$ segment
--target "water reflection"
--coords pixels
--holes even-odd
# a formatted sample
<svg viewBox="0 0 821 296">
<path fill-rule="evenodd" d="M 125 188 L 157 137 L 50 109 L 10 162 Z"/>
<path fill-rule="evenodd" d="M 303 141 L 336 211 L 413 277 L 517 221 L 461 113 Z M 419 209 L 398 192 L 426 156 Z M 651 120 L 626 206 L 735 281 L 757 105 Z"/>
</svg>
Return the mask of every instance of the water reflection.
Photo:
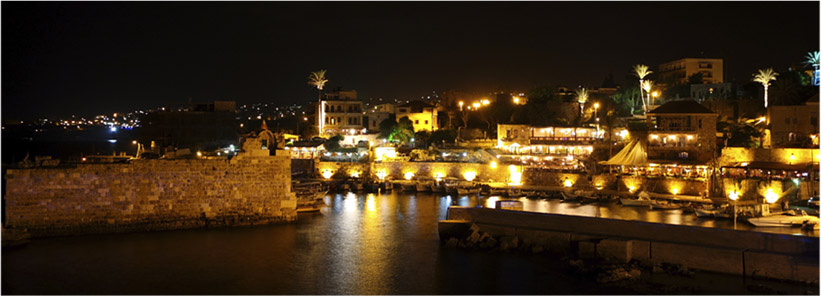
<svg viewBox="0 0 821 296">
<path fill-rule="evenodd" d="M 39 239 L 23 248 L 2 251 L 3 294 L 492 294 L 633 294 L 637 292 L 596 285 L 594 280 L 566 274 L 550 257 L 481 252 L 441 248 L 437 228 L 438 220 L 445 219 L 447 208 L 455 204 L 464 206 L 493 205 L 505 197 L 451 196 L 446 195 L 393 193 L 389 194 L 332 194 L 324 198 L 329 206 L 318 213 L 300 214 L 297 223 L 243 228 L 229 228 Z M 622 207 L 616 203 L 594 204 L 563 203 L 558 200 L 534 200 L 521 198 L 525 209 L 534 211 L 627 219 L 639 219 L 713 227 L 732 227 L 732 221 L 696 219 L 692 214 L 683 214 L 679 211 L 660 212 L 642 208 Z M 739 278 L 731 278 L 707 287 L 722 285 L 721 289 L 707 290 L 704 294 L 731 291 L 744 295 L 746 284 Z"/>
</svg>

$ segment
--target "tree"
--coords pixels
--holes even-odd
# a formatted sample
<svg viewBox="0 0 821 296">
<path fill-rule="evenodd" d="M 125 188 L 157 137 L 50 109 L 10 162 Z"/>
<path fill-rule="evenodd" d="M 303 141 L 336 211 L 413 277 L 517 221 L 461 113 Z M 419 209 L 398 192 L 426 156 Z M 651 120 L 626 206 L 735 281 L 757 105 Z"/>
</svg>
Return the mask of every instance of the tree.
<svg viewBox="0 0 821 296">
<path fill-rule="evenodd" d="M 388 141 L 397 141 L 401 143 L 408 143 L 415 136 L 413 127 L 413 123 L 407 116 L 400 118 L 397 125 L 393 127 L 388 137 L 387 136 Z"/>
<path fill-rule="evenodd" d="M 318 70 L 320 71 L 311 72 L 311 73 L 308 78 L 308 84 L 313 85 L 317 88 L 319 93 L 318 97 L 321 101 L 321 92 L 323 89 L 325 84 L 329 81 L 325 77 L 326 70 Z"/>
<path fill-rule="evenodd" d="M 654 82 L 650 80 L 645 80 L 644 82 L 643 80 L 641 87 L 644 91 L 645 92 L 647 97 L 646 102 L 649 104 L 651 101 L 651 90 L 652 90 L 654 86 Z"/>
<path fill-rule="evenodd" d="M 344 140 L 344 136 L 341 135 L 337 133 L 336 135 L 330 138 L 326 141 L 324 145 L 326 150 L 329 151 L 333 151 L 337 150 L 341 147 L 340 142 Z"/>
<path fill-rule="evenodd" d="M 455 130 L 449 129 L 442 129 L 432 132 L 428 140 L 430 144 L 447 143 L 451 143 L 455 140 L 457 135 Z"/>
<path fill-rule="evenodd" d="M 813 52 L 809 52 L 806 57 L 804 64 L 813 68 L 812 83 L 813 85 L 818 86 L 821 79 L 819 71 L 820 62 L 819 61 L 820 56 L 819 55 L 819 51 L 815 51 Z"/>
<path fill-rule="evenodd" d="M 395 128 L 398 124 L 395 118 L 395 114 L 390 114 L 389 117 L 380 122 L 379 127 L 380 133 L 381 134 L 377 137 L 383 139 L 388 139 Z"/>
<path fill-rule="evenodd" d="M 776 80 L 776 76 L 778 76 L 778 73 L 774 72 L 772 68 L 769 68 L 764 70 L 758 69 L 759 73 L 754 75 L 753 81 L 760 83 L 764 86 L 764 107 L 767 108 L 768 106 L 768 89 L 770 82 Z"/>
<path fill-rule="evenodd" d="M 579 102 L 580 110 L 580 114 L 582 115 L 584 114 L 584 110 L 583 106 L 587 101 L 589 96 L 588 91 L 584 88 L 582 88 L 576 91 L 576 97 L 578 104 Z"/>
<path fill-rule="evenodd" d="M 635 74 L 639 79 L 639 85 L 642 86 L 644 78 L 653 72 L 649 70 L 649 67 L 645 65 L 641 64 L 637 65 L 635 65 L 633 69 Z M 642 92 L 641 94 L 641 98 L 643 106 L 643 111 L 645 115 L 647 111 L 647 103 L 644 98 L 644 94 Z"/>
<path fill-rule="evenodd" d="M 756 119 L 740 118 L 736 120 L 726 119 L 722 120 L 717 123 L 717 130 L 721 131 L 725 133 L 726 143 L 726 147 L 740 147 L 755 148 L 760 146 L 762 144 L 757 140 L 764 134 L 763 129 L 764 123 Z"/>
<path fill-rule="evenodd" d="M 630 116 L 634 114 L 635 110 L 636 104 L 640 95 L 640 89 L 637 87 L 625 87 L 616 92 L 612 97 L 616 105 L 615 109 L 618 115 L 626 116 Z"/>
</svg>

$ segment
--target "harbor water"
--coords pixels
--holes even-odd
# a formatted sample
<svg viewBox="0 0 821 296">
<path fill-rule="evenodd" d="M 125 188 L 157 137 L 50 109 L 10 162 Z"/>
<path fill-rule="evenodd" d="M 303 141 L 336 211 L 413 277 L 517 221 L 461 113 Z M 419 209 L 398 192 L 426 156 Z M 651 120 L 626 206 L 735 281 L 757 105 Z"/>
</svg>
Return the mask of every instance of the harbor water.
<svg viewBox="0 0 821 296">
<path fill-rule="evenodd" d="M 493 252 L 442 247 L 437 232 L 437 221 L 445 218 L 448 206 L 492 206 L 499 197 L 465 196 L 461 197 L 395 192 L 388 194 L 337 194 L 325 196 L 328 207 L 317 213 L 300 214 L 296 223 L 252 227 L 226 228 L 36 239 L 24 246 L 2 250 L 2 294 L 9 294 L 648 294 L 703 294 L 818 293 L 818 288 L 799 284 L 747 279 L 741 277 L 700 272 L 687 277 L 645 272 L 640 280 L 598 284 L 595 279 L 570 273 L 557 256 Z M 615 203 L 582 205 L 551 200 L 531 200 L 523 198 L 525 210 L 717 227 L 733 227 L 732 221 L 701 220 L 677 210 L 665 212 L 623 207 Z M 786 229 L 784 233 L 793 233 L 797 229 Z M 738 222 L 737 227 L 750 227 Z"/>
</svg>

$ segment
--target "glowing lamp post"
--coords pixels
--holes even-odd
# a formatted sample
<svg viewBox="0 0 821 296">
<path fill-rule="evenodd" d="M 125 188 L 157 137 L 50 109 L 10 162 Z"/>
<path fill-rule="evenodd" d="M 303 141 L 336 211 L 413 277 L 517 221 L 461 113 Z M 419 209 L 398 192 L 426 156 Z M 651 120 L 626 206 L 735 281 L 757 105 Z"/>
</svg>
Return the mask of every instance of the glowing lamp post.
<svg viewBox="0 0 821 296">
<path fill-rule="evenodd" d="M 766 193 L 765 194 L 765 201 L 770 204 L 775 203 L 779 198 L 778 194 L 775 193 L 772 189 L 768 189 Z"/>
<path fill-rule="evenodd" d="M 564 184 L 563 182 L 565 188 L 569 188 L 573 186 L 573 184 L 571 180 L 567 179 L 565 179 Z"/>
<path fill-rule="evenodd" d="M 412 172 L 408 172 L 404 173 L 404 178 L 407 180 L 411 180 L 414 176 L 415 174 Z"/>
<path fill-rule="evenodd" d="M 729 199 L 733 202 L 734 220 L 734 226 L 735 226 L 737 219 L 737 201 L 739 197 L 738 192 L 736 191 L 731 191 L 728 195 Z"/>
<path fill-rule="evenodd" d="M 463 173 L 463 176 L 467 182 L 468 180 L 469 182 L 474 180 L 476 176 L 476 172 L 474 171 L 467 171 Z"/>
</svg>

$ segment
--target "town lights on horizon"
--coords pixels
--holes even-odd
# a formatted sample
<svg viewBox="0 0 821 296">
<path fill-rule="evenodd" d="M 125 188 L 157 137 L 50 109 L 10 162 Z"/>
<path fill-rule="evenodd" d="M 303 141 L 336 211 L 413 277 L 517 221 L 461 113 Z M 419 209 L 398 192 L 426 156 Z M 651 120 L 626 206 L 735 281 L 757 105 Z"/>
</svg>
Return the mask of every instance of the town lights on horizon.
<svg viewBox="0 0 821 296">
<path fill-rule="evenodd" d="M 573 182 L 569 179 L 565 179 L 564 183 L 563 181 L 564 187 L 569 188 L 573 186 Z"/>
<path fill-rule="evenodd" d="M 490 164 L 490 168 L 494 169 L 497 168 L 497 162 L 495 161 L 491 161 Z"/>
<path fill-rule="evenodd" d="M 441 172 L 436 172 L 435 174 L 434 172 L 434 177 L 436 181 L 441 181 L 442 178 L 444 178 L 444 174 Z"/>
<path fill-rule="evenodd" d="M 360 174 L 360 172 L 358 171 L 352 171 L 349 173 L 352 178 L 359 178 Z"/>
<path fill-rule="evenodd" d="M 404 178 L 407 180 L 411 180 L 414 176 L 415 174 L 412 172 L 408 172 L 404 173 Z"/>
</svg>

